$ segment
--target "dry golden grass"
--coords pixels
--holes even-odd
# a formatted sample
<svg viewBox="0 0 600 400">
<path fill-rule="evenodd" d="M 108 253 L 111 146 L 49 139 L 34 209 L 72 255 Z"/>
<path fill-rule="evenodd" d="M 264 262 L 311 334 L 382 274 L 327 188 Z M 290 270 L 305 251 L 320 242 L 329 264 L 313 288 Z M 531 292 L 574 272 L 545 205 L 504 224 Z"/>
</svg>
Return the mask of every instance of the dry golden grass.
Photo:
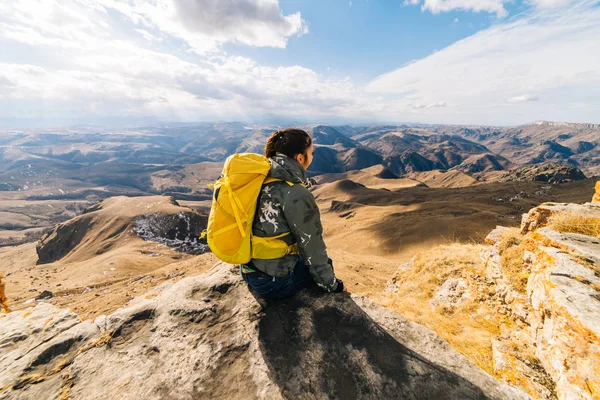
<svg viewBox="0 0 600 400">
<path fill-rule="evenodd" d="M 551 228 L 561 232 L 574 233 L 582 234 L 593 237 L 600 238 L 600 218 L 581 215 L 573 213 L 557 213 L 550 218 L 549 225 Z"/>
<path fill-rule="evenodd" d="M 74 360 L 74 357 L 67 357 L 62 360 L 55 366 L 54 371 L 56 373 L 60 372 L 68 366 L 71 365 Z"/>
<path fill-rule="evenodd" d="M 522 293 L 526 293 L 526 287 L 529 275 L 529 271 L 525 266 L 523 258 L 526 247 L 523 236 L 518 228 L 513 228 L 506 231 L 502 236 L 499 245 L 499 251 L 501 259 L 503 275 L 508 278 L 514 289 Z"/>
<path fill-rule="evenodd" d="M 0 307 L 2 311 L 2 312 L 6 313 L 10 312 L 10 311 L 7 304 L 8 300 L 5 294 L 5 284 L 2 280 L 2 274 L 0 274 Z"/>
<path fill-rule="evenodd" d="M 439 246 L 416 256 L 410 269 L 398 273 L 394 278 L 399 292 L 387 296 L 383 301 L 385 305 L 404 316 L 433 330 L 457 350 L 490 374 L 494 374 L 494 369 L 491 339 L 499 336 L 503 327 L 512 326 L 513 322 L 500 314 L 494 308 L 493 289 L 486 284 L 484 268 L 480 259 L 480 253 L 484 246 L 471 244 L 453 244 Z M 442 306 L 434 307 L 431 303 L 441 285 L 449 278 L 461 278 L 467 282 L 471 293 L 470 298 L 452 306 Z"/>
<path fill-rule="evenodd" d="M 100 336 L 94 340 L 88 343 L 80 349 L 79 348 L 79 353 L 82 353 L 91 349 L 91 348 L 98 347 L 105 345 L 110 346 L 112 342 L 114 331 L 112 330 L 107 330 L 102 332 Z"/>
</svg>

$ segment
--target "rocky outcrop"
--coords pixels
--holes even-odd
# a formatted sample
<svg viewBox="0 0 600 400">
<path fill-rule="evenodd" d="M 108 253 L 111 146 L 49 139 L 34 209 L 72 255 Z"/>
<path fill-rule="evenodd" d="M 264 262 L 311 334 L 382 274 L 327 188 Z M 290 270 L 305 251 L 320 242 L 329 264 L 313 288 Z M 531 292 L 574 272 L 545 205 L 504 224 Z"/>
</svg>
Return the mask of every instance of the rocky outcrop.
<svg viewBox="0 0 600 400">
<path fill-rule="evenodd" d="M 526 293 L 520 287 L 516 287 L 514 278 L 511 279 L 510 273 L 504 264 L 507 241 L 511 234 L 511 228 L 499 226 L 488 235 L 485 240 L 490 246 L 482 251 L 481 257 L 484 264 L 488 280 L 494 284 L 495 298 L 501 302 L 503 314 L 514 323 L 502 326 L 500 335 L 492 340 L 492 353 L 494 365 L 494 373 L 502 380 L 516 387 L 522 388 L 534 398 L 543 399 L 555 399 L 555 384 L 551 377 L 544 369 L 541 362 L 536 356 L 532 338 L 527 326 L 529 317 L 532 312 L 532 308 Z M 527 265 L 522 263 L 522 269 L 527 271 Z"/>
<path fill-rule="evenodd" d="M 524 234 L 531 232 L 543 227 L 547 226 L 553 216 L 566 215 L 570 215 L 577 216 L 582 219 L 592 219 L 598 217 L 598 205 L 588 203 L 584 205 L 568 203 L 544 203 L 532 209 L 527 213 L 523 215 L 521 222 L 521 232 Z"/>
<path fill-rule="evenodd" d="M 526 330 L 505 330 L 500 337 L 492 340 L 492 348 L 494 364 L 494 373 L 503 380 L 512 385 L 522 388 L 535 399 L 556 399 L 555 384 L 551 376 L 547 373 L 534 353 L 534 348 L 530 345 L 531 338 Z"/>
<path fill-rule="evenodd" d="M 158 213 L 143 215 L 136 217 L 133 224 L 133 231 L 140 237 L 145 240 L 161 243 L 182 252 L 190 254 L 202 254 L 210 250 L 207 244 L 200 242 L 199 236 L 202 231 L 207 225 L 207 219 L 191 210 L 187 210 L 176 213 L 168 214 Z"/>
<path fill-rule="evenodd" d="M 466 300 L 470 299 L 469 285 L 464 279 L 458 278 L 453 278 L 445 281 L 440 287 L 434 298 L 432 299 L 431 304 L 436 307 L 442 304 L 452 306 L 459 304 Z"/>
<path fill-rule="evenodd" d="M 501 299 L 505 306 L 505 310 L 515 319 L 525 322 L 530 311 L 529 301 L 524 293 L 516 288 L 512 280 L 506 272 L 502 262 L 501 251 L 500 247 L 502 243 L 503 235 L 511 229 L 499 226 L 486 237 L 485 241 L 492 246 L 482 252 L 481 256 L 485 266 L 487 278 L 495 284 L 495 288 L 496 296 Z"/>
<path fill-rule="evenodd" d="M 553 218 L 561 218 L 567 215 L 575 223 L 600 220 L 600 205 L 590 203 L 582 205 L 547 203 L 533 209 L 523 217 L 522 230 L 525 249 L 521 267 L 529 273 L 525 294 L 515 289 L 507 278 L 498 250 L 503 232 L 506 228 L 500 227 L 486 238 L 493 246 L 485 258 L 490 274 L 496 281 L 499 293 L 513 313 L 513 317 L 522 320 L 528 327 L 503 334 L 493 345 L 497 372 L 509 378 L 519 371 L 524 375 L 538 378 L 517 382 L 522 387 L 531 386 L 542 398 L 577 399 L 595 399 L 600 397 L 600 277 L 600 238 L 553 228 Z M 582 227 L 574 226 L 572 230 L 576 231 Z M 546 382 L 545 373 L 552 382 Z"/>
<path fill-rule="evenodd" d="M 504 236 L 510 233 L 511 229 L 499 226 L 486 237 L 486 242 L 491 246 L 480 253 L 485 266 L 487 278 L 494 283 L 495 296 L 503 305 L 502 310 L 514 323 L 509 327 L 503 325 L 501 335 L 492 340 L 492 347 L 494 366 L 494 373 L 504 381 L 516 387 L 521 387 L 534 398 L 543 399 L 556 399 L 555 384 L 551 377 L 535 354 L 535 348 L 531 334 L 528 328 L 528 320 L 533 311 L 530 301 L 524 291 L 516 287 L 503 262 L 502 251 L 506 240 Z M 527 270 L 527 264 L 522 263 L 523 270 Z"/>
<path fill-rule="evenodd" d="M 558 164 L 545 164 L 541 165 L 530 165 L 509 172 L 502 176 L 499 180 L 504 182 L 519 181 L 528 181 L 552 183 L 560 183 L 576 181 L 586 179 L 585 174 L 578 168 L 566 165 Z"/>
<path fill-rule="evenodd" d="M 381 398 L 508 399 L 526 398 L 523 394 L 498 382 L 460 355 L 431 331 L 375 304 L 362 296 L 305 291 L 293 298 L 270 303 L 264 308 L 255 300 L 232 266 L 219 264 L 206 274 L 159 287 L 110 315 L 97 318 L 94 322 L 82 321 L 75 315 L 42 302 L 32 309 L 0 315 L 0 399 L 19 398 L 51 399 L 58 398 L 86 399 L 233 398 L 258 399 L 303 398 L 344 398 L 377 399 Z"/>
<path fill-rule="evenodd" d="M 542 228 L 534 233 L 531 238 L 539 244 L 530 258 L 531 272 L 527 289 L 528 296 L 534 311 L 529 319 L 536 354 L 555 381 L 559 398 L 594 399 L 600 396 L 600 309 L 600 279 L 597 274 L 600 269 L 600 240 L 577 234 L 561 233 L 548 228 Z"/>
</svg>

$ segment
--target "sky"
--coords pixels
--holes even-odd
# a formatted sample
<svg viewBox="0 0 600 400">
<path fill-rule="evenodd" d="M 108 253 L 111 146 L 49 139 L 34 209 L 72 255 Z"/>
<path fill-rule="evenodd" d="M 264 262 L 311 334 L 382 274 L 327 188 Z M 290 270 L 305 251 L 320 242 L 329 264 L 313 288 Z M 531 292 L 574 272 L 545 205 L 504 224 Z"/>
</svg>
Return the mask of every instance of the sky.
<svg viewBox="0 0 600 400">
<path fill-rule="evenodd" d="M 600 123 L 600 0 L 146 0 L 0 0 L 0 127 L 43 126 L 80 123 L 111 124 L 159 121 L 240 121 L 252 123 L 430 123 L 496 125 L 517 125 L 541 120 Z"/>
</svg>

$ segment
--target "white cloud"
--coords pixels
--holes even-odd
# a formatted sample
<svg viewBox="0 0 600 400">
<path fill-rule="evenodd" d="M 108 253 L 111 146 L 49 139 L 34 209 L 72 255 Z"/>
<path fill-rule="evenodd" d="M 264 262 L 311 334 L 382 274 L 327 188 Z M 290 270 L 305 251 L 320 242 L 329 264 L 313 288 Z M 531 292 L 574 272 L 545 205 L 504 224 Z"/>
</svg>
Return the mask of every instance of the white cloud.
<svg viewBox="0 0 600 400">
<path fill-rule="evenodd" d="M 354 102 L 356 90 L 348 80 L 327 80 L 310 70 L 299 66 L 281 67 L 264 67 L 247 58 L 228 55 L 218 49 L 218 43 L 227 40 L 260 44 L 283 45 L 287 34 L 297 28 L 279 19 L 277 3 L 270 0 L 257 0 L 255 10 L 248 4 L 245 12 L 238 10 L 234 21 L 246 27 L 237 29 L 234 22 L 217 30 L 210 44 L 201 49 L 193 41 L 208 33 L 187 31 L 173 19 L 162 19 L 147 4 L 125 3 L 103 0 L 101 4 L 80 0 L 68 3 L 48 0 L 21 0 L 13 6 L 0 2 L 0 39 L 25 44 L 41 51 L 49 50 L 54 56 L 53 62 L 37 65 L 16 63 L 0 53 L 0 117 L 77 116 L 154 116 L 162 119 L 185 120 L 214 119 L 241 119 L 278 113 L 293 116 L 312 116 L 332 114 Z M 227 10 L 215 10 L 213 20 Z M 273 26 L 259 22 L 257 17 L 272 22 Z M 271 12 L 270 16 L 262 14 L 265 8 Z M 189 54 L 188 48 L 193 49 L 196 54 Z M 242 18 L 249 15 L 247 22 Z"/>
<path fill-rule="evenodd" d="M 424 104 L 418 103 L 410 105 L 412 108 L 417 109 L 424 109 L 442 107 L 446 107 L 447 105 L 447 103 L 443 101 L 440 102 L 427 104 Z"/>
<path fill-rule="evenodd" d="M 538 96 L 530 95 L 520 95 L 522 96 L 517 96 L 513 97 L 508 100 L 509 102 L 513 102 L 517 103 L 522 102 L 532 102 L 539 101 L 539 97 Z"/>
<path fill-rule="evenodd" d="M 162 42 L 163 40 L 163 38 L 157 36 L 144 29 L 135 29 L 136 33 L 137 32 L 145 38 L 145 39 L 149 41 Z"/>
<path fill-rule="evenodd" d="M 113 34 L 109 29 L 123 29 L 123 18 L 149 40 L 156 36 L 156 32 L 182 40 L 195 51 L 201 54 L 217 50 L 222 43 L 233 42 L 254 46 L 285 47 L 290 36 L 306 34 L 308 26 L 298 13 L 283 16 L 277 0 L 156 0 L 151 2 L 144 0 L 73 0 L 69 2 L 60 2 L 56 0 L 17 0 L 0 3 L 0 29 L 2 36 L 28 44 L 73 47 L 86 40 L 93 41 Z"/>
<path fill-rule="evenodd" d="M 550 8 L 559 7 L 563 6 L 568 5 L 574 2 L 574 0 L 529 0 L 528 2 L 533 5 L 540 8 Z"/>
<path fill-rule="evenodd" d="M 507 12 L 503 5 L 512 2 L 512 0 L 405 0 L 405 5 L 417 5 L 422 4 L 421 9 L 424 11 L 429 11 L 434 14 L 458 10 L 478 12 L 486 12 L 495 14 L 501 17 L 506 16 Z"/>
<path fill-rule="evenodd" d="M 366 87 L 371 93 L 386 93 L 388 97 L 396 93 L 411 93 L 412 102 L 403 103 L 409 106 L 416 100 L 420 105 L 433 103 L 442 96 L 451 106 L 445 110 L 431 111 L 430 117 L 440 121 L 515 123 L 536 119 L 587 120 L 596 119 L 600 112 L 600 29 L 600 9 L 597 1 L 578 1 L 567 7 L 534 10 L 520 18 L 501 23 L 458 42 L 421 60 L 379 77 Z M 570 107 L 576 103 L 586 103 L 585 107 Z M 402 102 L 396 106 L 402 110 Z"/>
<path fill-rule="evenodd" d="M 172 0 L 162 2 L 167 9 L 172 8 L 175 12 L 173 17 L 181 22 L 189 34 L 199 34 L 205 37 L 213 37 L 221 41 L 233 41 L 248 45 L 259 46 L 285 47 L 287 38 L 295 34 L 303 34 L 307 28 L 299 13 L 283 16 L 280 9 L 278 0 Z M 162 18 L 157 14 L 153 14 L 149 17 L 160 24 Z"/>
<path fill-rule="evenodd" d="M 277 113 L 283 116 L 310 116 L 338 114 L 339 109 L 352 104 L 356 91 L 348 80 L 332 81 L 323 79 L 313 71 L 299 66 L 277 68 L 260 66 L 248 59 L 237 57 L 226 57 L 220 60 L 212 60 L 205 69 L 172 56 L 137 49 L 124 44 L 121 49 L 113 48 L 113 56 L 97 56 L 89 55 L 73 60 L 76 69 L 50 71 L 36 66 L 15 64 L 0 64 L 0 70 L 5 76 L 0 81 L 0 87 L 14 88 L 10 92 L 2 90 L 0 94 L 0 117 L 22 117 L 33 114 L 68 116 L 136 116 L 153 115 L 162 119 L 187 120 L 210 119 L 241 119 Z"/>
</svg>

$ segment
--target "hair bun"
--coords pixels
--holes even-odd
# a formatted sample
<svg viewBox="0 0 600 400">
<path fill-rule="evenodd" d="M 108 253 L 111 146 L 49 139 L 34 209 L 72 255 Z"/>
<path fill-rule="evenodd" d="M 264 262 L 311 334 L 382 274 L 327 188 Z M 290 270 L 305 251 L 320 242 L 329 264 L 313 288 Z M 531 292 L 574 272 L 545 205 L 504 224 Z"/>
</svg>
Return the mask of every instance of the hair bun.
<svg viewBox="0 0 600 400">
<path fill-rule="evenodd" d="M 270 157 L 279 152 L 289 157 L 292 157 L 297 154 L 304 154 L 308 147 L 310 147 L 312 140 L 308 133 L 299 129 L 286 128 L 288 129 L 279 130 L 275 131 L 270 135 L 265 148 L 264 154 L 268 157 Z"/>
</svg>

